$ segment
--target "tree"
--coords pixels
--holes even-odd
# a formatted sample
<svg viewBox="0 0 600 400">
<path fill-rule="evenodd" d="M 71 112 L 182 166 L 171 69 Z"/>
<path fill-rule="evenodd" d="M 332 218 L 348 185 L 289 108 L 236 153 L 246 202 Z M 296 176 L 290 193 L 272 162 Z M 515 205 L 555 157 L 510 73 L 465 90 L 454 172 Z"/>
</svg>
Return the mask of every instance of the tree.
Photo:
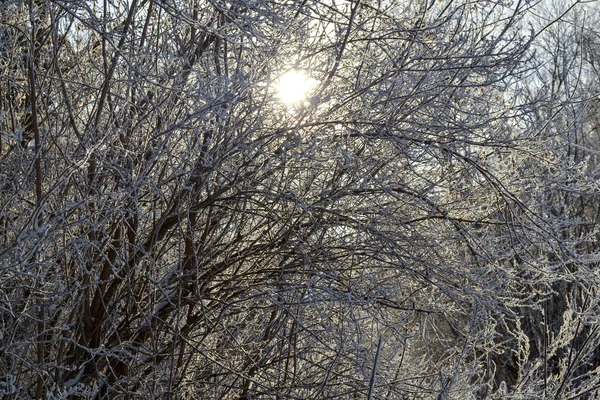
<svg viewBox="0 0 600 400">
<path fill-rule="evenodd" d="M 530 154 L 513 172 L 511 189 L 538 217 L 538 232 L 546 238 L 544 246 L 533 246 L 527 251 L 516 252 L 514 260 L 524 271 L 527 264 L 536 266 L 541 276 L 536 295 L 532 296 L 529 306 L 518 310 L 519 321 L 511 326 L 522 335 L 520 347 L 515 334 L 514 348 L 524 347 L 528 351 L 502 356 L 512 368 L 503 377 L 513 385 L 503 396 L 507 398 L 549 396 L 553 398 L 594 398 L 600 386 L 597 370 L 600 364 L 597 351 L 598 335 L 590 316 L 598 312 L 595 300 L 597 283 L 596 272 L 597 187 L 594 181 L 597 169 L 593 105 L 597 90 L 592 53 L 598 37 L 594 30 L 597 12 L 593 7 L 576 2 L 571 4 L 540 4 L 531 11 L 539 18 L 534 21 L 535 39 L 533 46 L 536 56 L 533 60 L 535 72 L 520 84 L 516 95 L 531 108 L 537 128 L 538 145 L 531 146 Z M 524 261 L 521 256 L 528 253 L 533 256 Z"/>
<path fill-rule="evenodd" d="M 2 307 L 3 395 L 57 398 L 360 398 L 461 398 L 484 396 L 504 390 L 495 364 L 504 350 L 520 352 L 525 346 L 515 310 L 532 304 L 528 291 L 545 292 L 553 284 L 527 262 L 540 261 L 535 252 L 554 241 L 539 225 L 539 212 L 521 200 L 520 187 L 511 183 L 513 163 L 526 162 L 530 145 L 539 146 L 534 109 L 516 106 L 508 95 L 528 70 L 529 33 L 520 29 L 525 4 L 508 7 L 493 1 L 436 3 L 391 1 L 215 2 L 194 1 L 42 2 L 13 0 L 2 4 L 2 120 L 0 217 L 5 228 L 0 243 Z M 318 82 L 306 101 L 285 105 L 277 98 L 276 83 L 283 73 L 296 69 Z"/>
</svg>

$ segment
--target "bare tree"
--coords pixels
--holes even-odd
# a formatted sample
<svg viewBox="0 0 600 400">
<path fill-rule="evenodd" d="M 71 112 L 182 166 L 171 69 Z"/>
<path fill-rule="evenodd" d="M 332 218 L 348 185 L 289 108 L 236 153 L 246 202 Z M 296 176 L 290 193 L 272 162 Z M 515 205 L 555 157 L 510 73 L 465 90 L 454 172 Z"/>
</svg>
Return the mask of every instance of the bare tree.
<svg viewBox="0 0 600 400">
<path fill-rule="evenodd" d="M 534 33 L 533 49 L 535 56 L 531 61 L 535 71 L 514 88 L 515 99 L 532 112 L 530 122 L 536 139 L 530 142 L 529 154 L 523 157 L 508 170 L 507 188 L 518 197 L 536 223 L 528 226 L 543 240 L 536 243 L 517 241 L 518 246 L 511 245 L 513 254 L 507 258 L 522 274 L 537 275 L 537 284 L 531 286 L 529 304 L 512 309 L 516 316 L 499 330 L 507 340 L 505 346 L 514 350 L 492 358 L 500 366 L 494 382 L 502 398 L 594 398 L 600 386 L 597 375 L 599 362 L 597 350 L 598 337 L 593 316 L 597 314 L 597 303 L 591 299 L 597 296 L 596 258 L 597 200 L 597 151 L 593 109 L 594 99 L 598 94 L 592 53 L 595 49 L 597 12 L 594 7 L 582 3 L 574 2 L 569 4 L 540 3 L 531 9 Z"/>
<path fill-rule="evenodd" d="M 523 74 L 528 71 L 530 35 L 521 22 L 526 5 L 504 6 L 498 2 L 264 1 L 20 1 L 2 3 L 0 192 L 2 358 L 0 391 L 8 398 L 349 398 L 476 398 L 503 391 L 498 354 L 525 351 L 524 333 L 515 327 L 520 307 L 539 305 L 530 292 L 548 293 L 554 282 L 539 265 L 541 252 L 557 240 L 514 177 L 533 153 L 544 151 L 538 128 L 551 119 L 512 97 Z M 287 105 L 277 95 L 277 82 L 290 69 L 305 73 L 316 83 L 305 99 Z"/>
</svg>

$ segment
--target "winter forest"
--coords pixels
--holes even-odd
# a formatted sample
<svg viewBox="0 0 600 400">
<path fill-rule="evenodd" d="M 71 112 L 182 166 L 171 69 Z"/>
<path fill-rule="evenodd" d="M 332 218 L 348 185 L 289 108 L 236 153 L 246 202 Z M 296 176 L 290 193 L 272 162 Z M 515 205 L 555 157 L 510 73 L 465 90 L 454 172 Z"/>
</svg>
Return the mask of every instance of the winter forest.
<svg viewBox="0 0 600 400">
<path fill-rule="evenodd" d="M 364 399 L 369 400 L 600 399 L 600 1 L 568 0 L 6 0 L 0 2 L 0 399 Z"/>
</svg>

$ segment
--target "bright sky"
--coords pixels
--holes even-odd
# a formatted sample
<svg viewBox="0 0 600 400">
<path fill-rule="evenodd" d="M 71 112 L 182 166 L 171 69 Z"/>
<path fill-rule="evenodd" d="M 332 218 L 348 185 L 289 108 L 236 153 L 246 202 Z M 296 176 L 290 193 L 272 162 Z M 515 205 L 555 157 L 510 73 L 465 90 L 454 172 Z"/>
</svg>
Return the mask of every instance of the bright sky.
<svg viewBox="0 0 600 400">
<path fill-rule="evenodd" d="M 298 70 L 293 69 L 280 76 L 276 84 L 277 95 L 282 102 L 288 105 L 305 100 L 311 90 L 315 88 L 317 84 L 316 80 L 309 77 L 303 72 Z"/>
</svg>

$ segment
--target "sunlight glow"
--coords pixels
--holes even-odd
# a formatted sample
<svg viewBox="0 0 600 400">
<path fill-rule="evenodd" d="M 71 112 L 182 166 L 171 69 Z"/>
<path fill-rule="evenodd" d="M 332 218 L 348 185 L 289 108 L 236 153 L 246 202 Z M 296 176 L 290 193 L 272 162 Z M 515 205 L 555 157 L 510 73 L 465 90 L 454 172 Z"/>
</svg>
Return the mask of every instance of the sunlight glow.
<svg viewBox="0 0 600 400">
<path fill-rule="evenodd" d="M 310 91 L 316 87 L 317 81 L 309 77 L 301 71 L 297 70 L 290 70 L 281 76 L 277 82 L 276 87 L 279 99 L 284 103 L 288 105 L 304 100 L 305 100 Z"/>
</svg>

